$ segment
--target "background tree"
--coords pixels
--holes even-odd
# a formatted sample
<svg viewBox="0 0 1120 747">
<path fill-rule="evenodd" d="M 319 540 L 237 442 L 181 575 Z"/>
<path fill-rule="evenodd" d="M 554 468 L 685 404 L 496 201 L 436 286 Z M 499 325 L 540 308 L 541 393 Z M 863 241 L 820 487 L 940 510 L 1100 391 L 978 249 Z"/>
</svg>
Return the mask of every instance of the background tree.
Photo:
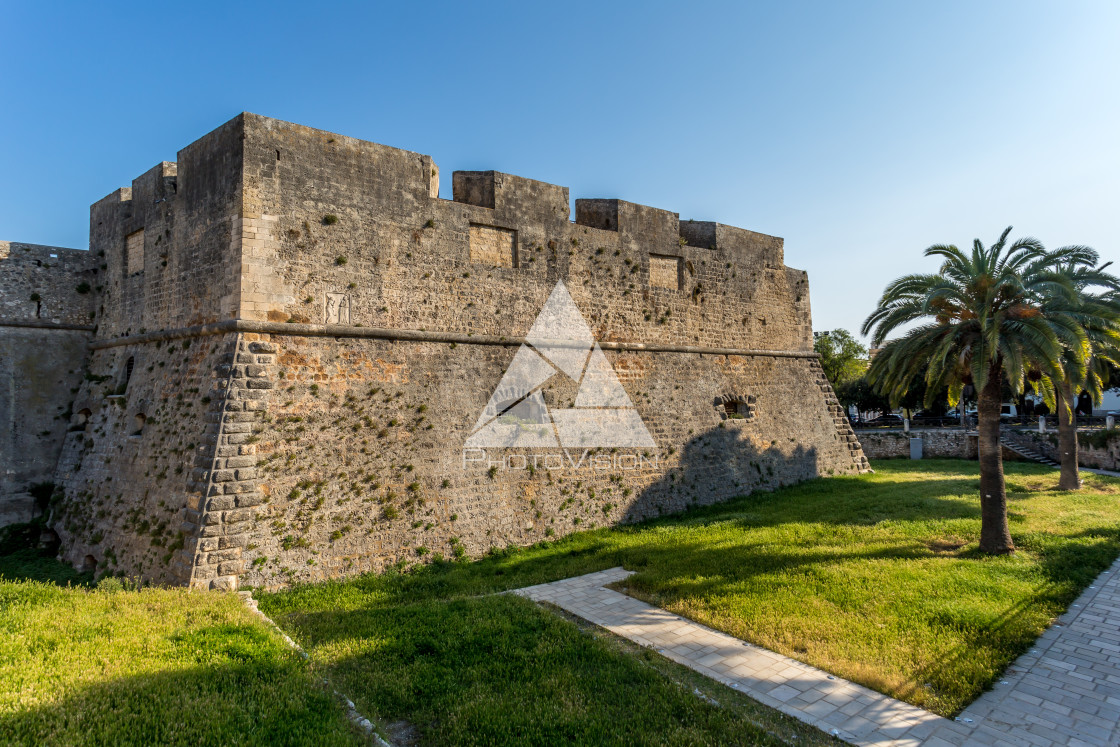
<svg viewBox="0 0 1120 747">
<path fill-rule="evenodd" d="M 877 390 L 865 373 L 859 377 L 842 382 L 835 387 L 838 399 L 845 408 L 855 407 L 859 416 L 873 412 L 882 414 L 890 411 L 893 407 L 888 397 Z M 944 415 L 947 410 L 948 395 L 947 388 L 943 387 L 931 398 L 932 404 L 926 406 L 927 390 L 924 375 L 917 376 L 911 386 L 896 404 L 913 412 L 923 407 L 928 413 L 939 416 Z"/>
<path fill-rule="evenodd" d="M 987 553 L 1007 553 L 1015 550 L 1007 522 L 1006 492 L 1000 442 L 1000 413 L 1004 378 L 1015 393 L 1022 390 L 1028 365 L 1049 376 L 1060 376 L 1064 341 L 1084 334 L 1068 316 L 1047 309 L 1047 284 L 1060 283 L 1048 269 L 1065 258 L 1060 250 L 1048 255 L 1037 240 L 1026 238 L 1007 245 L 1010 226 L 989 249 L 976 239 L 969 254 L 952 245 L 929 246 L 924 255 L 943 258 L 939 273 L 907 275 L 888 285 L 876 309 L 863 324 L 862 334 L 872 334 L 872 345 L 883 346 L 870 365 L 868 378 L 895 403 L 900 400 L 923 370 L 929 404 L 942 387 L 948 388 L 951 405 L 958 401 L 964 385 L 973 384 L 978 395 L 978 412 L 981 522 L 980 551 Z M 901 337 L 886 343 L 887 337 L 901 327 L 917 324 Z"/>
<path fill-rule="evenodd" d="M 835 389 L 839 401 L 846 408 L 855 407 L 858 417 L 862 418 L 865 413 L 874 412 L 882 413 L 890 411 L 890 404 L 888 398 L 878 392 L 864 376 L 842 382 Z"/>
<path fill-rule="evenodd" d="M 905 409 L 912 412 L 922 409 L 936 416 L 944 416 L 948 410 L 948 387 L 942 386 L 937 392 L 929 392 L 926 380 L 926 373 L 924 371 L 915 377 L 905 394 L 900 397 L 898 404 Z"/>
<path fill-rule="evenodd" d="M 855 379 L 862 375 L 867 367 L 868 350 L 847 330 L 842 328 L 817 335 L 814 340 L 814 351 L 820 355 L 820 363 L 827 378 L 834 388 L 839 384 Z"/>
<path fill-rule="evenodd" d="M 1102 385 L 1102 390 L 1105 391 L 1120 389 L 1120 367 L 1111 367 L 1107 373 L 1107 377 Z"/>
<path fill-rule="evenodd" d="M 1039 375 L 1041 387 L 1048 401 L 1054 402 L 1058 416 L 1059 455 L 1061 471 L 1058 489 L 1075 490 L 1080 487 L 1076 399 L 1079 393 L 1087 394 L 1091 401 L 1098 404 L 1120 356 L 1120 280 L 1106 271 L 1108 264 L 1097 266 L 1098 254 L 1087 247 L 1067 247 L 1057 251 L 1065 260 L 1054 263 L 1053 272 L 1058 281 L 1044 288 L 1052 297 L 1048 302 L 1073 317 L 1083 333 L 1083 337 L 1071 339 L 1062 356 L 1062 378 L 1052 379 Z"/>
</svg>

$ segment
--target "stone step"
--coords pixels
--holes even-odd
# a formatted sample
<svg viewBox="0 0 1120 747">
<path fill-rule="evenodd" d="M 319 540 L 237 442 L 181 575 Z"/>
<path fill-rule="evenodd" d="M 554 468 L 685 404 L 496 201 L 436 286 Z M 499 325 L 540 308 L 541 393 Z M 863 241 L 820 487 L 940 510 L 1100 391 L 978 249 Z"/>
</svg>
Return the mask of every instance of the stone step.
<svg viewBox="0 0 1120 747">
<path fill-rule="evenodd" d="M 1008 437 L 1001 437 L 1000 442 L 1002 446 L 1015 453 L 1027 459 L 1052 467 L 1060 467 L 1057 463 L 1042 455 L 1032 449 L 1019 444 Z"/>
</svg>

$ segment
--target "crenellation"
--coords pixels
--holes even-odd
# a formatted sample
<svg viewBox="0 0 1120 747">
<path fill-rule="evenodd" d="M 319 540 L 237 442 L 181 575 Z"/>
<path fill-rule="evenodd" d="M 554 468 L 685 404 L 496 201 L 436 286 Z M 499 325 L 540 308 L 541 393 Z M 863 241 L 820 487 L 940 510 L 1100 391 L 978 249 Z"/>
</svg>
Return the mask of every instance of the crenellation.
<svg viewBox="0 0 1120 747">
<path fill-rule="evenodd" d="M 704 221 L 685 220 L 679 222 L 679 234 L 685 245 L 714 250 L 719 246 L 717 231 L 718 224 L 714 222 Z"/>
<path fill-rule="evenodd" d="M 628 243 L 646 252 L 679 255 L 680 243 L 679 215 L 675 212 L 618 200 L 618 231 L 624 244 Z"/>
<path fill-rule="evenodd" d="M 91 205 L 91 211 L 103 206 L 131 201 L 131 186 L 127 187 L 121 187 L 114 190 L 102 198 Z"/>
<path fill-rule="evenodd" d="M 495 181 L 497 172 L 491 171 L 455 171 L 453 175 L 453 201 L 460 203 L 488 209 L 495 209 L 496 203 Z"/>
<path fill-rule="evenodd" d="M 575 201 L 576 215 L 575 224 L 607 231 L 618 232 L 619 200 L 582 198 Z"/>
<path fill-rule="evenodd" d="M 743 267 L 760 264 L 767 267 L 780 268 L 784 265 L 784 239 L 744 229 L 715 223 L 716 248 L 723 251 L 733 263 Z"/>
</svg>

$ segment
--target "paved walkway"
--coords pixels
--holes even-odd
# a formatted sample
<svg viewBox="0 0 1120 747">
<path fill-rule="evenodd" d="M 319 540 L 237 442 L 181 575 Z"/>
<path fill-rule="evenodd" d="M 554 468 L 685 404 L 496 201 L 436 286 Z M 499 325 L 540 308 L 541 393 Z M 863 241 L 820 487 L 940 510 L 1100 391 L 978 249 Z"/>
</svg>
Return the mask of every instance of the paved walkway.
<svg viewBox="0 0 1120 747">
<path fill-rule="evenodd" d="M 926 745 L 930 747 L 961 747 L 965 745 L 995 745 L 999 747 L 1120 746 L 1120 559 L 1079 598 L 1066 616 L 1042 635 L 1033 649 L 1010 666 L 1003 680 L 952 721 L 773 652 L 755 646 L 604 587 L 632 575 L 620 567 L 515 591 L 516 595 L 553 604 L 725 684 L 770 706 L 856 745 Z"/>
<path fill-rule="evenodd" d="M 655 649 L 668 658 L 689 667 L 766 704 L 856 745 L 920 745 L 925 737 L 946 727 L 961 727 L 962 735 L 969 732 L 961 725 L 784 656 L 771 652 L 603 587 L 632 575 L 620 567 L 515 591 L 532 600 L 547 601 L 641 645 Z"/>
</svg>

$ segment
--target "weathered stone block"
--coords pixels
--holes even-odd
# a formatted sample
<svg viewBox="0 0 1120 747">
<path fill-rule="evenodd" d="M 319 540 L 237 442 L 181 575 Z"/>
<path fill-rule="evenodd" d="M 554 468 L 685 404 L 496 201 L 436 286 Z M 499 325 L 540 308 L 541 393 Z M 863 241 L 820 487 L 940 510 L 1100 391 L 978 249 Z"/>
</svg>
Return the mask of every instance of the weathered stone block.
<svg viewBox="0 0 1120 747">
<path fill-rule="evenodd" d="M 234 578 L 243 571 L 244 565 L 243 561 L 232 561 L 228 562 L 219 563 L 217 567 L 217 572 L 220 577 L 232 577 Z"/>
<path fill-rule="evenodd" d="M 241 557 L 241 552 L 240 548 L 232 548 L 211 552 L 206 556 L 206 564 L 216 564 L 225 561 L 235 560 Z"/>
<path fill-rule="evenodd" d="M 218 538 L 218 546 L 220 549 L 235 548 L 244 548 L 249 545 L 250 535 L 246 534 L 241 534 L 237 535 L 228 535 Z"/>
<path fill-rule="evenodd" d="M 233 523 L 251 521 L 254 517 L 254 512 L 248 508 L 240 508 L 225 512 L 224 517 L 227 522 Z"/>
<path fill-rule="evenodd" d="M 266 496 L 258 492 L 246 492 L 236 496 L 236 504 L 240 507 L 251 507 L 260 505 L 267 502 Z"/>
<path fill-rule="evenodd" d="M 235 507 L 235 500 L 233 496 L 220 495 L 207 499 L 206 504 L 207 511 L 212 512 L 219 512 L 231 509 Z"/>
</svg>

